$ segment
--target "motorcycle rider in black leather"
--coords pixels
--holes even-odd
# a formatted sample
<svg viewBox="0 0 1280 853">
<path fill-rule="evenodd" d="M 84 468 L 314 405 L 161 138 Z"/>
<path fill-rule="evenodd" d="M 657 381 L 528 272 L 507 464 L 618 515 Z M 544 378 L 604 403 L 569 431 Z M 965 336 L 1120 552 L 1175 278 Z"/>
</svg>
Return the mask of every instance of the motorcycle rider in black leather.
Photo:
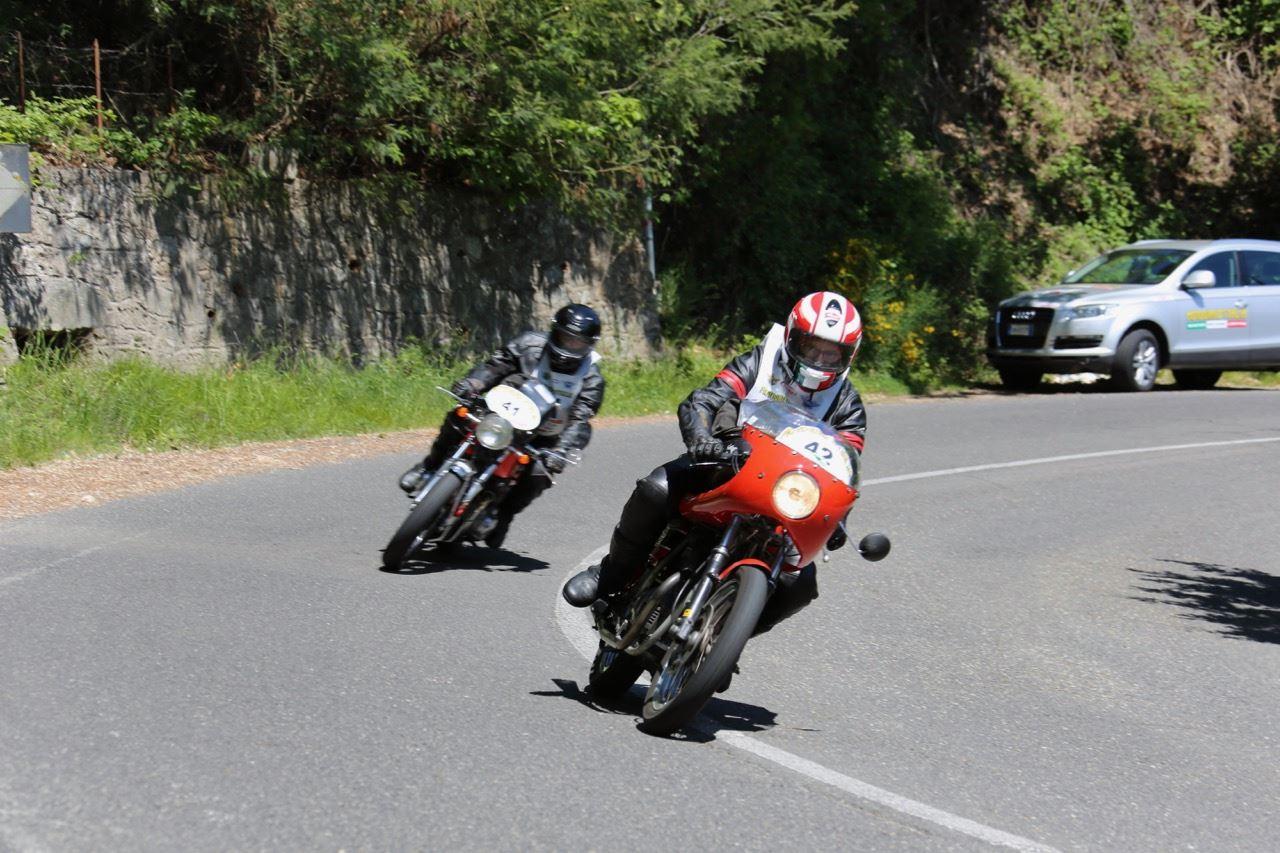
<svg viewBox="0 0 1280 853">
<path fill-rule="evenodd" d="M 781 399 L 832 425 L 850 449 L 862 453 L 867 420 L 860 396 L 846 376 L 861 339 L 861 322 L 854 307 L 843 297 L 828 291 L 802 297 L 789 317 L 785 329 L 775 326 L 761 344 L 732 360 L 708 385 L 694 390 L 678 407 L 679 428 L 689 452 L 660 466 L 638 481 L 612 534 L 609 553 L 601 563 L 573 576 L 561 592 L 574 607 L 585 607 L 602 598 L 609 606 L 630 581 L 639 576 L 666 525 L 676 516 L 681 498 L 712 488 L 717 472 L 715 466 L 696 466 L 697 462 L 729 461 L 731 452 L 724 439 L 737 434 L 739 406 L 744 399 Z M 762 633 L 814 601 L 818 595 L 815 566 L 811 563 L 797 573 L 784 573 L 760 618 L 755 632 Z M 845 544 L 842 528 L 833 535 L 827 546 L 832 550 Z"/>
<path fill-rule="evenodd" d="M 549 334 L 527 330 L 494 351 L 451 386 L 452 393 L 466 399 L 478 397 L 514 374 L 540 378 L 559 398 L 561 410 L 557 417 L 544 424 L 545 433 L 535 438 L 531 445 L 558 454 L 533 462 L 496 509 L 496 524 L 484 537 L 485 544 L 495 549 L 503 544 L 513 518 L 553 484 L 550 475 L 562 472 L 566 464 L 562 457 L 586 447 L 592 435 L 590 420 L 602 406 L 605 384 L 594 348 L 601 334 L 601 322 L 596 311 L 584 304 L 572 303 L 556 311 Z M 400 478 L 400 487 L 410 494 L 456 450 L 471 427 L 451 411 L 447 416 L 427 456 Z"/>
</svg>

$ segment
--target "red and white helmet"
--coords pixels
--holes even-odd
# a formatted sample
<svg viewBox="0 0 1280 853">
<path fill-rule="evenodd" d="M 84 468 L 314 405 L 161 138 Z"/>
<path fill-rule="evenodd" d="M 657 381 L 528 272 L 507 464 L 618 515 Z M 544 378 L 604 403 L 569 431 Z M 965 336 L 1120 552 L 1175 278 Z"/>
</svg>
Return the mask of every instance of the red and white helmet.
<svg viewBox="0 0 1280 853">
<path fill-rule="evenodd" d="M 784 351 L 790 380 L 807 391 L 815 391 L 828 388 L 846 373 L 859 347 L 862 336 L 862 324 L 857 310 L 848 299 L 834 292 L 823 291 L 806 295 L 795 304 L 786 322 Z"/>
</svg>

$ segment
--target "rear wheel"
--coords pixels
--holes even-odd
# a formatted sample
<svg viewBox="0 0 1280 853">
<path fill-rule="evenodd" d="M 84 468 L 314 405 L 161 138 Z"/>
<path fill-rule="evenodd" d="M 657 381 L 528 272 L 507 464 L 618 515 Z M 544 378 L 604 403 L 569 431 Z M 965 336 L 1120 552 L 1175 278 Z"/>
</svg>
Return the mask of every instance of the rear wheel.
<svg viewBox="0 0 1280 853">
<path fill-rule="evenodd" d="M 670 734 L 692 720 L 716 690 L 732 675 L 734 667 L 757 623 L 768 597 L 768 582 L 763 570 L 746 566 L 737 571 L 714 590 L 699 616 L 698 622 L 685 643 L 673 644 L 664 657 L 646 695 L 640 729 L 651 734 Z"/>
<path fill-rule="evenodd" d="M 998 372 L 1003 386 L 1011 391 L 1031 391 L 1036 389 L 1040 384 L 1042 377 L 1042 372 L 1031 368 L 1000 368 Z"/>
<path fill-rule="evenodd" d="M 633 685 L 644 669 L 642 662 L 634 656 L 628 655 L 607 645 L 602 641 L 599 646 L 588 679 L 588 691 L 597 698 L 611 698 L 623 694 Z"/>
<path fill-rule="evenodd" d="M 453 473 L 447 473 L 437 482 L 410 513 L 390 540 L 383 553 L 383 568 L 392 571 L 401 570 L 405 561 L 421 548 L 437 529 L 440 515 L 450 503 L 462 483 L 461 479 Z"/>
<path fill-rule="evenodd" d="M 1160 351 L 1156 336 L 1146 329 L 1135 329 L 1124 336 L 1117 348 L 1114 364 L 1111 374 L 1111 383 L 1114 388 L 1123 391 L 1148 391 L 1153 388 L 1160 365 Z"/>
<path fill-rule="evenodd" d="M 1178 386 L 1184 389 L 1201 390 L 1211 388 L 1215 385 L 1222 375 L 1222 370 L 1196 369 L 1192 370 L 1173 370 L 1173 375 Z"/>
</svg>

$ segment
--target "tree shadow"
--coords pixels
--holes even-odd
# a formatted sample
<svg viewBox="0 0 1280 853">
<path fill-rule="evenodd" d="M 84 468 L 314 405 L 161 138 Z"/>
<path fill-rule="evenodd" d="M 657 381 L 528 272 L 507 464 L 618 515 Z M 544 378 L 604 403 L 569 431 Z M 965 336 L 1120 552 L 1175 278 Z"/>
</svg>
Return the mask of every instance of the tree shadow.
<svg viewBox="0 0 1280 853">
<path fill-rule="evenodd" d="M 1132 568 L 1128 570 L 1141 576 L 1140 589 L 1147 594 L 1131 596 L 1134 600 L 1174 605 L 1189 611 L 1180 614 L 1181 618 L 1205 620 L 1219 626 L 1221 635 L 1271 643 L 1280 643 L 1280 577 L 1259 570 L 1225 566 L 1206 562 L 1163 559 L 1159 562 L 1188 567 L 1188 570 L 1149 571 Z"/>
<path fill-rule="evenodd" d="M 719 731 L 756 732 L 768 730 L 776 725 L 776 712 L 752 704 L 712 697 L 692 723 L 669 737 L 674 740 L 701 743 L 712 742 Z M 637 684 L 626 693 L 615 698 L 601 699 L 584 690 L 574 680 L 552 678 L 558 690 L 532 691 L 529 695 L 570 699 L 599 713 L 639 716 L 645 690 Z"/>
<path fill-rule="evenodd" d="M 389 575 L 412 576 L 459 570 L 493 572 L 515 572 L 526 573 L 540 571 L 550 567 L 548 562 L 501 548 L 496 549 L 477 546 L 462 545 L 444 552 L 424 552 L 421 559 L 409 560 L 401 569 L 389 569 L 381 565 L 378 570 Z M 434 553 L 435 559 L 430 558 Z"/>
</svg>

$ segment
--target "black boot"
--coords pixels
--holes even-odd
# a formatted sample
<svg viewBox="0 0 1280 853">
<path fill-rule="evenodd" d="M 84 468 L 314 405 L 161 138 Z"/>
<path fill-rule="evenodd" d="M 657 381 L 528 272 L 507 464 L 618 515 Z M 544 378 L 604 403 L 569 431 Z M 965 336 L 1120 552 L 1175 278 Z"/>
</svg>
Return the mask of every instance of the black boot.
<svg viewBox="0 0 1280 853">
<path fill-rule="evenodd" d="M 421 462 L 411 468 L 402 475 L 399 481 L 399 487 L 408 494 L 411 494 L 421 487 L 427 476 L 427 470 Z"/>
<path fill-rule="evenodd" d="M 598 594 L 601 565 L 593 565 L 571 577 L 562 590 L 562 594 L 565 600 L 572 606 L 580 608 L 589 606 L 596 601 Z"/>
</svg>

